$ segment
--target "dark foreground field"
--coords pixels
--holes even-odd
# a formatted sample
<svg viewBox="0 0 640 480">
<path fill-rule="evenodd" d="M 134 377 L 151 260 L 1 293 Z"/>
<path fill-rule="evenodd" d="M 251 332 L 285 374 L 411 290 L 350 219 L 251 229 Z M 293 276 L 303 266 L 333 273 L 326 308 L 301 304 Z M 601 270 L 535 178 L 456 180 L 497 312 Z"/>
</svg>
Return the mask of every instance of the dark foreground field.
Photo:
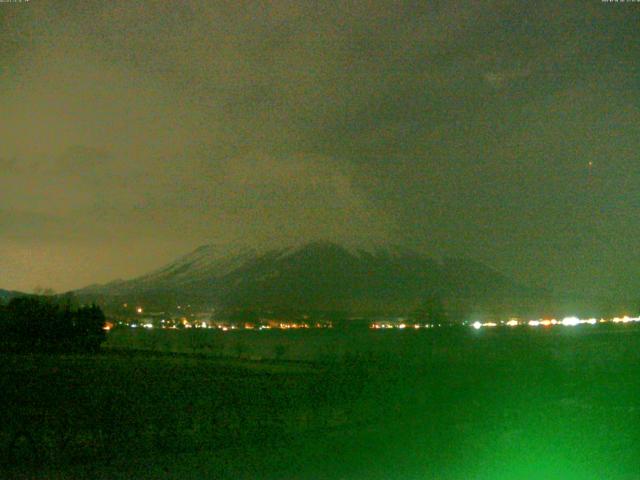
<svg viewBox="0 0 640 480">
<path fill-rule="evenodd" d="M 237 350 L 239 359 L 199 354 L 110 350 L 95 356 L 0 356 L 1 478 L 68 479 L 120 478 L 125 479 L 488 479 L 640 479 L 640 331 L 624 326 L 613 328 L 583 326 L 549 331 L 523 329 L 497 331 L 443 330 L 435 332 L 302 332 L 286 338 L 287 331 L 271 337 L 273 345 L 285 344 L 287 349 L 262 346 L 264 351 L 274 350 L 277 361 L 242 354 L 256 338 L 237 331 L 223 341 L 246 346 Z M 302 350 L 306 342 L 316 347 L 325 341 L 322 359 L 298 361 L 289 352 Z M 338 354 L 330 345 L 342 345 Z"/>
</svg>

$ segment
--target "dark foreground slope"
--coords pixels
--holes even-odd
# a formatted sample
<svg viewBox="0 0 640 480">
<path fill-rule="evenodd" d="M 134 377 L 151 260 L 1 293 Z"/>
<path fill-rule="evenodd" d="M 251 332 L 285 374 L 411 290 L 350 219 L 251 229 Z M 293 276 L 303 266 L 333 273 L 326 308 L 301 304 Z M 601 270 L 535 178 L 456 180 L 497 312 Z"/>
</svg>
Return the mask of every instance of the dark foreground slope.
<svg viewBox="0 0 640 480">
<path fill-rule="evenodd" d="M 0 477 L 40 479 L 330 479 L 522 479 L 617 480 L 637 478 L 640 422 L 640 331 L 629 329 L 479 332 L 447 329 L 422 335 L 400 335 L 396 332 L 362 332 L 366 338 L 351 337 L 354 345 L 372 345 L 387 340 L 394 344 L 393 354 L 352 354 L 313 364 L 279 363 L 225 363 L 204 357 L 112 353 L 101 356 L 3 356 L 0 363 L 1 403 L 0 444 L 3 462 Z"/>
</svg>

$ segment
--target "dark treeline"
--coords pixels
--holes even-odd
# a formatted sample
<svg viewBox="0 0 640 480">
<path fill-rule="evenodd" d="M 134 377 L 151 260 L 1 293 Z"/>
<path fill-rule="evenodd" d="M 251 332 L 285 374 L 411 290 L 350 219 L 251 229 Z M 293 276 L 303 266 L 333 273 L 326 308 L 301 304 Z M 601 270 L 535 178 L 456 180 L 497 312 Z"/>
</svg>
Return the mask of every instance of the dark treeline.
<svg viewBox="0 0 640 480">
<path fill-rule="evenodd" d="M 105 338 L 105 317 L 101 309 L 96 305 L 84 306 L 75 306 L 71 298 L 62 298 L 35 295 L 13 298 L 6 305 L 0 304 L 0 349 L 7 351 L 34 352 L 63 352 L 78 351 L 93 352 L 98 351 Z"/>
</svg>

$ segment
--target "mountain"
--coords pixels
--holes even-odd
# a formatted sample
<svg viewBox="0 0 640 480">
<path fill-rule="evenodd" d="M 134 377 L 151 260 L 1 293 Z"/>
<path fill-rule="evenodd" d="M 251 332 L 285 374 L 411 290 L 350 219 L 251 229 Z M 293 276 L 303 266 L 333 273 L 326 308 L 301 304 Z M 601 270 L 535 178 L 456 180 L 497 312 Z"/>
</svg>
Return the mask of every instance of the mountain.
<svg viewBox="0 0 640 480">
<path fill-rule="evenodd" d="M 205 245 L 158 270 L 134 279 L 93 286 L 77 291 L 78 295 L 104 301 L 133 301 L 165 306 L 188 303 L 225 310 L 242 310 L 288 312 L 343 312 L 351 314 L 403 314 L 415 310 L 428 298 L 437 297 L 443 300 L 449 310 L 456 313 L 477 311 L 497 313 L 532 310 L 547 296 L 546 292 L 525 287 L 483 264 L 463 259 L 448 259 L 437 261 L 414 251 L 395 246 L 361 248 L 347 247 L 329 242 L 314 242 L 292 247 L 268 250 L 242 249 L 229 253 L 214 246 Z"/>
</svg>

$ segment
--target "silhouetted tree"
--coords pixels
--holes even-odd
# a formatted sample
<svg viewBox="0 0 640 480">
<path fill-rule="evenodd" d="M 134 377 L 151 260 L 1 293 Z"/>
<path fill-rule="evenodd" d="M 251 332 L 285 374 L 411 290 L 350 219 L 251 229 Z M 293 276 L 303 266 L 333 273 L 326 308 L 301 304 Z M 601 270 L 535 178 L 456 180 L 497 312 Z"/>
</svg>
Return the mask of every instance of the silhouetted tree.
<svg viewBox="0 0 640 480">
<path fill-rule="evenodd" d="M 75 342 L 77 344 L 85 350 L 95 352 L 99 350 L 101 343 L 106 339 L 106 334 L 103 328 L 105 323 L 105 317 L 103 312 L 96 304 L 91 305 L 78 308 L 74 313 L 73 318 L 74 318 Z"/>
<path fill-rule="evenodd" d="M 33 292 L 35 295 L 40 297 L 44 296 L 48 297 L 52 297 L 55 295 L 55 291 L 51 288 L 41 286 L 38 286 L 34 287 Z"/>
<path fill-rule="evenodd" d="M 105 338 L 105 332 L 103 328 L 105 321 L 105 317 L 101 309 L 95 305 L 81 307 L 73 309 L 70 302 L 60 302 L 55 297 L 35 296 L 25 296 L 11 299 L 8 304 L 0 309 L 0 335 L 4 340 L 3 344 L 5 348 L 22 351 L 67 351 L 72 350 L 97 351 Z"/>
</svg>

